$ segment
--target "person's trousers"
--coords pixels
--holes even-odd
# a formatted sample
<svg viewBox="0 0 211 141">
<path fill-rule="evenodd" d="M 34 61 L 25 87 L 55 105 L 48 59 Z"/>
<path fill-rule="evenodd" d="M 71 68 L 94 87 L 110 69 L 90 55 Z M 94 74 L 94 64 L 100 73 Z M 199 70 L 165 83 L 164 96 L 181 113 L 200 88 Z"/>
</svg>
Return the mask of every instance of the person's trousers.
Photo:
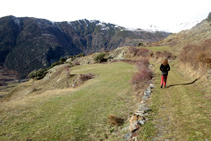
<svg viewBox="0 0 211 141">
<path fill-rule="evenodd" d="M 161 76 L 161 84 L 162 86 L 166 86 L 167 78 L 167 76 Z"/>
</svg>

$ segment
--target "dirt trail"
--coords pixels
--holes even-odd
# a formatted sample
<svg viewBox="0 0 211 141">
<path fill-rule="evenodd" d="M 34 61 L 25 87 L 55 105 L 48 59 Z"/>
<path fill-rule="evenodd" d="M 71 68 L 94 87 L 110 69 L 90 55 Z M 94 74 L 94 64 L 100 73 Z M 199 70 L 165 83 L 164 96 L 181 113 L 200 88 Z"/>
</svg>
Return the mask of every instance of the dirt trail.
<svg viewBox="0 0 211 141">
<path fill-rule="evenodd" d="M 160 73 L 158 64 L 155 65 L 155 77 L 156 89 L 154 90 L 151 102 L 154 111 L 153 120 L 156 130 L 156 134 L 153 138 L 153 140 L 207 140 L 211 141 L 211 103 L 204 95 L 200 90 L 200 78 L 193 78 L 189 79 L 188 77 L 182 75 L 176 68 L 174 62 L 170 63 L 171 69 L 168 77 L 167 84 L 167 88 L 160 88 Z"/>
</svg>

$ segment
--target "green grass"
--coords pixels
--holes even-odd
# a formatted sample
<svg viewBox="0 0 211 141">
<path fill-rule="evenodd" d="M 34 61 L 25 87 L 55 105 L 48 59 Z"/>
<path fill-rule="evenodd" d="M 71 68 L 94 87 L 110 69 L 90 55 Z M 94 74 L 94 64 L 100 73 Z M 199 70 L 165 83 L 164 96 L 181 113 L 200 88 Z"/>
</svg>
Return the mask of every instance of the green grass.
<svg viewBox="0 0 211 141">
<path fill-rule="evenodd" d="M 167 50 L 165 51 L 169 51 L 169 46 L 159 46 L 155 47 L 137 47 L 140 48 L 145 48 L 150 50 L 154 52 L 160 51 L 161 52 Z"/>
<path fill-rule="evenodd" d="M 149 133 L 147 141 L 153 137 L 159 140 L 171 139 L 178 140 L 200 140 L 211 139 L 211 124 L 209 116 L 211 107 L 210 101 L 204 97 L 204 96 L 199 90 L 196 86 L 196 84 L 200 85 L 197 80 L 194 84 L 188 84 L 193 81 L 197 78 L 189 78 L 184 76 L 176 69 L 175 65 L 176 61 L 171 63 L 170 62 L 171 70 L 168 77 L 167 84 L 168 88 L 160 89 L 160 75 L 159 64 L 155 65 L 155 85 L 156 87 L 153 93 L 151 102 L 150 103 L 153 110 L 153 119 L 149 122 L 157 127 L 157 128 L 154 127 L 157 135 L 151 134 L 150 136 L 150 132 L 146 132 L 143 136 Z"/>
<path fill-rule="evenodd" d="M 111 127 L 107 122 L 107 118 L 111 113 L 126 119 L 129 117 L 135 103 L 131 90 L 130 80 L 135 70 L 134 66 L 121 62 L 119 63 L 84 65 L 78 66 L 71 68 L 71 73 L 74 74 L 91 73 L 96 74 L 95 78 L 86 82 L 85 84 L 76 89 L 76 91 L 59 93 L 59 95 L 53 95 L 36 100 L 32 102 L 28 101 L 28 105 L 19 105 L 12 108 L 5 108 L 1 106 L 0 111 L 0 140 L 25 140 L 29 139 L 38 140 L 98 140 L 107 138 L 112 139 L 122 139 L 122 136 L 113 135 L 112 132 L 117 130 L 118 128 Z M 8 104 L 10 104 L 9 100 Z"/>
</svg>

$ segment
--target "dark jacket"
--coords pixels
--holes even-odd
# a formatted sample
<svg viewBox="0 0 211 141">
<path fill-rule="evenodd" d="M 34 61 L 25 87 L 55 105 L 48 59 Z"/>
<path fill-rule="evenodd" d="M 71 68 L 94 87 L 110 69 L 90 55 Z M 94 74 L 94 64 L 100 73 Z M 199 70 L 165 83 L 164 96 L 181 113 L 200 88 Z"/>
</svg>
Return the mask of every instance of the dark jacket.
<svg viewBox="0 0 211 141">
<path fill-rule="evenodd" d="M 162 72 L 162 76 L 167 76 L 168 75 L 168 71 L 170 71 L 170 67 L 168 63 L 165 67 L 163 64 L 161 64 L 160 69 Z"/>
</svg>

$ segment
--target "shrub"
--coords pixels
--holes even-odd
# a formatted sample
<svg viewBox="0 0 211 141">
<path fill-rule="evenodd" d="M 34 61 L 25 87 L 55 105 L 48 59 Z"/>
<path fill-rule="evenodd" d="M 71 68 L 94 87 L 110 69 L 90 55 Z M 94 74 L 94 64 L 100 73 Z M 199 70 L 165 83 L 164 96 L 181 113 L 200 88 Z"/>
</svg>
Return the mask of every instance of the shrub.
<svg viewBox="0 0 211 141">
<path fill-rule="evenodd" d="M 61 64 L 65 64 L 63 63 L 67 60 L 64 58 L 60 58 L 60 60 L 56 62 L 55 62 L 52 64 L 51 65 L 48 69 L 53 68 L 53 67 Z"/>
<path fill-rule="evenodd" d="M 140 42 L 140 44 L 139 42 L 137 46 L 139 46 L 137 47 L 144 46 L 144 43 Z"/>
<path fill-rule="evenodd" d="M 85 54 L 83 53 L 81 53 L 76 56 L 77 58 L 85 56 Z"/>
<path fill-rule="evenodd" d="M 134 47 L 130 47 L 129 49 L 129 53 L 133 55 L 134 57 L 138 51 L 138 49 Z"/>
<path fill-rule="evenodd" d="M 153 78 L 153 74 L 152 71 L 146 68 L 139 70 L 133 77 L 131 81 L 132 84 L 141 84 L 142 86 L 147 82 Z"/>
<path fill-rule="evenodd" d="M 73 61 L 78 58 L 85 56 L 85 54 L 84 53 L 80 53 L 80 54 L 68 57 L 72 59 L 72 61 Z"/>
<path fill-rule="evenodd" d="M 210 12 L 207 19 L 208 22 L 211 22 L 211 12 Z"/>
<path fill-rule="evenodd" d="M 34 70 L 28 74 L 28 77 L 34 79 L 39 80 L 43 78 L 44 78 L 47 73 L 48 70 L 58 65 L 64 64 L 64 63 L 66 60 L 66 58 L 60 58 L 60 60 L 56 62 L 55 61 L 52 65 L 51 63 L 51 66 L 45 69 Z"/>
<path fill-rule="evenodd" d="M 104 58 L 106 54 L 105 53 L 101 53 L 97 55 L 94 59 L 94 61 L 100 63 L 105 61 L 107 59 Z"/>
<path fill-rule="evenodd" d="M 124 119 L 116 116 L 114 115 L 109 115 L 108 118 L 108 122 L 109 124 L 119 126 L 124 124 Z"/>
<path fill-rule="evenodd" d="M 35 70 L 30 73 L 29 73 L 28 77 L 34 79 L 39 80 L 43 78 L 44 78 L 47 73 L 47 69 L 38 69 L 40 70 Z"/>
<path fill-rule="evenodd" d="M 90 79 L 94 78 L 95 75 L 91 73 L 87 74 L 80 74 L 80 78 L 79 76 L 80 81 L 84 82 Z"/>
<path fill-rule="evenodd" d="M 173 60 L 177 57 L 175 56 L 171 53 L 167 51 L 162 52 L 158 51 L 155 53 L 155 57 L 156 59 L 161 58 L 172 59 Z"/>
<path fill-rule="evenodd" d="M 147 59 L 140 59 L 137 63 L 136 61 L 136 66 L 138 70 L 145 69 L 143 68 L 148 68 L 149 66 L 149 60 Z"/>
<path fill-rule="evenodd" d="M 199 45 L 195 44 L 193 45 L 188 45 L 184 47 L 180 54 L 179 58 L 181 62 L 188 64 L 191 66 L 196 70 L 200 68 L 200 69 L 205 71 L 209 68 L 211 67 L 211 62 L 210 64 L 211 56 L 210 58 L 211 54 L 210 50 L 211 46 L 211 39 L 210 39 L 203 42 Z"/>
<path fill-rule="evenodd" d="M 141 48 L 139 49 L 133 47 L 129 48 L 130 55 L 131 54 L 134 56 L 141 56 L 145 57 L 149 55 L 150 55 L 150 50 L 149 50 L 145 48 Z"/>
<path fill-rule="evenodd" d="M 60 62 L 63 63 L 66 61 L 66 58 L 60 58 Z"/>
<path fill-rule="evenodd" d="M 148 56 L 150 51 L 149 50 L 144 48 L 140 48 L 140 50 L 139 48 L 136 54 L 136 56 L 141 56 L 145 57 Z"/>
</svg>

